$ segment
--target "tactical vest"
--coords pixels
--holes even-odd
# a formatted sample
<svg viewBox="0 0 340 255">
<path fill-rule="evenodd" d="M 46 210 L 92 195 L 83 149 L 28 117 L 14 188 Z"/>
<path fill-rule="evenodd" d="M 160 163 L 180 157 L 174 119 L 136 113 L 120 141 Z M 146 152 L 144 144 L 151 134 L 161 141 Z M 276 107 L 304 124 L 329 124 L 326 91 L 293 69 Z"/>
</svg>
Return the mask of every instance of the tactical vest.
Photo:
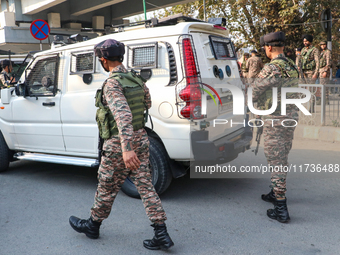
<svg viewBox="0 0 340 255">
<path fill-rule="evenodd" d="M 298 83 L 299 73 L 295 66 L 294 62 L 290 59 L 281 57 L 278 57 L 271 61 L 270 64 L 273 64 L 279 68 L 281 72 L 282 81 L 280 83 L 278 87 L 278 95 L 281 95 L 280 91 L 282 87 L 298 87 Z M 258 101 L 258 107 L 263 110 L 267 110 L 271 108 L 272 104 L 272 90 L 271 88 L 267 90 L 260 97 Z M 278 96 L 278 104 L 276 110 L 271 114 L 274 115 L 280 115 L 281 109 L 281 98 L 282 97 Z M 293 98 L 296 93 L 288 93 L 285 95 L 289 98 Z"/>
<path fill-rule="evenodd" d="M 326 66 L 327 64 L 327 62 L 325 56 L 326 52 L 330 50 L 327 49 L 321 53 L 320 58 L 320 68 L 322 68 Z"/>
<path fill-rule="evenodd" d="M 308 50 L 303 52 L 301 56 L 302 56 L 302 69 L 305 70 L 314 70 L 316 66 L 315 59 L 310 59 L 310 56 L 315 47 L 313 46 Z"/>
<path fill-rule="evenodd" d="M 114 73 L 108 78 L 113 78 L 117 80 L 122 86 L 124 95 L 130 108 L 133 118 L 132 120 L 133 130 L 136 131 L 144 127 L 148 116 L 148 112 L 144 97 L 145 95 L 144 88 L 144 84 L 142 78 L 138 75 L 133 72 L 126 73 Z M 102 104 L 102 98 L 104 87 L 107 81 L 105 81 L 101 89 L 98 89 L 95 98 L 95 106 L 99 108 L 96 113 L 96 119 L 99 130 L 100 138 L 107 139 L 119 134 L 117 124 L 111 111 L 109 107 Z M 146 109 L 146 114 L 144 117 L 144 109 Z"/>
</svg>

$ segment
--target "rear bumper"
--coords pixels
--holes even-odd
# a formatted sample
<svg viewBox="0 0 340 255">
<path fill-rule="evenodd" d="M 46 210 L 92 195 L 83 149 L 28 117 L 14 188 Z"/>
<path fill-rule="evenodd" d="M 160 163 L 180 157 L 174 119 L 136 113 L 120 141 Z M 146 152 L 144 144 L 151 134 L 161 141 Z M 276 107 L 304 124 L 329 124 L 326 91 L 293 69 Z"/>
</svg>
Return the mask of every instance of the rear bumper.
<svg viewBox="0 0 340 255">
<path fill-rule="evenodd" d="M 191 144 L 194 160 L 199 162 L 202 161 L 212 163 L 225 163 L 237 158 L 238 154 L 247 150 L 250 149 L 252 138 L 253 131 L 251 127 L 247 126 L 223 137 L 215 141 L 211 141 L 208 139 L 209 135 L 209 132 L 204 130 L 200 131 L 195 131 L 191 133 Z"/>
</svg>

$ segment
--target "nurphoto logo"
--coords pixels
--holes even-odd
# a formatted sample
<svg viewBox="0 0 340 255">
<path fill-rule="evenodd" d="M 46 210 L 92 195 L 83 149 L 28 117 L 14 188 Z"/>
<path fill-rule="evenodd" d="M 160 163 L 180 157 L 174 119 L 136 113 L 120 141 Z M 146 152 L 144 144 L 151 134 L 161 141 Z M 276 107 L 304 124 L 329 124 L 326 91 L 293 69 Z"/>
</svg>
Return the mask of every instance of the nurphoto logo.
<svg viewBox="0 0 340 255">
<path fill-rule="evenodd" d="M 283 87 L 281 90 L 281 115 L 286 115 L 286 106 L 289 104 L 293 104 L 299 108 L 305 115 L 312 115 L 302 104 L 307 102 L 311 99 L 311 94 L 309 90 L 301 88 Z M 229 89 L 233 96 L 233 115 L 245 115 L 245 110 L 244 94 L 242 89 L 234 85 L 224 85 L 222 89 Z M 270 109 L 266 110 L 261 110 L 255 109 L 253 105 L 252 94 L 252 88 L 248 86 L 247 95 L 248 103 L 248 107 L 251 112 L 256 115 L 269 115 L 273 113 L 277 109 L 278 103 L 278 88 L 273 86 L 272 91 L 272 105 Z M 301 98 L 287 99 L 287 93 L 301 93 L 305 95 L 305 97 Z M 214 88 L 206 84 L 204 84 L 216 94 L 222 106 L 222 103 L 220 97 Z M 209 94 L 214 101 L 217 106 L 217 104 L 212 94 L 205 89 L 200 88 Z"/>
</svg>

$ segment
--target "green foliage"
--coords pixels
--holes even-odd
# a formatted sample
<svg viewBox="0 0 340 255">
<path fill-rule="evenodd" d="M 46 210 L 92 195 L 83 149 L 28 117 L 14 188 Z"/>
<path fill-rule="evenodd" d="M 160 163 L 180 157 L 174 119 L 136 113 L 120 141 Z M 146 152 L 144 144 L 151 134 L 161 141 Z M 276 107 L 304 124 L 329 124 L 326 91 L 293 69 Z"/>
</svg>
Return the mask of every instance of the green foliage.
<svg viewBox="0 0 340 255">
<path fill-rule="evenodd" d="M 327 36 L 322 30 L 320 23 L 313 23 L 320 21 L 321 11 L 327 8 L 331 8 L 333 19 L 340 17 L 340 1 L 320 0 L 218 0 L 206 0 L 206 17 L 225 17 L 227 20 L 227 27 L 229 31 L 236 39 L 235 44 L 237 49 L 245 47 L 253 47 L 259 50 L 259 37 L 267 33 L 278 31 L 284 31 L 287 39 L 286 48 L 291 49 L 302 47 L 302 34 L 312 34 L 315 38 L 313 44 L 316 45 L 322 40 L 326 40 Z M 200 19 L 204 19 L 203 0 L 193 2 L 186 4 L 178 5 L 165 9 L 162 17 L 180 13 L 184 15 Z M 332 28 L 333 58 L 336 63 L 339 55 L 340 39 L 340 22 L 335 20 Z"/>
<path fill-rule="evenodd" d="M 335 127 L 339 127 L 340 125 L 340 123 L 336 120 L 332 120 L 332 125 Z"/>
</svg>

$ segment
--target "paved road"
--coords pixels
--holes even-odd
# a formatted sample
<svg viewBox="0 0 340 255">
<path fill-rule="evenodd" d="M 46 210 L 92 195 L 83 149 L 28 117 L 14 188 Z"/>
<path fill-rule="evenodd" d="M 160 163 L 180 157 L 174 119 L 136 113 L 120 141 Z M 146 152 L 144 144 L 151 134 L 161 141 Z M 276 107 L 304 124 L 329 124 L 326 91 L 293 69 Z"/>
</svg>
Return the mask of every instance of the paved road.
<svg viewBox="0 0 340 255">
<path fill-rule="evenodd" d="M 161 197 L 168 216 L 168 229 L 176 245 L 167 254 L 262 254 L 304 254 L 308 255 L 319 254 L 340 254 L 340 237 L 339 218 L 340 200 L 339 196 L 340 182 L 338 174 L 314 174 L 290 174 L 288 178 L 288 202 L 291 219 L 290 224 L 282 224 L 267 218 L 266 211 L 271 205 L 260 200 L 260 194 L 269 191 L 269 174 L 265 175 L 261 178 L 223 179 L 192 179 L 185 177 L 173 181 L 168 191 Z M 82 217 L 88 217 L 96 187 L 96 174 L 92 169 L 77 167 L 23 161 L 10 164 L 10 170 L 0 175 L 0 255 L 21 255 L 58 254 L 62 255 L 141 254 L 166 254 L 160 251 L 149 251 L 142 247 L 142 240 L 152 236 L 152 231 L 140 200 L 130 198 L 122 193 L 118 195 L 110 217 L 103 222 L 100 239 L 92 240 L 72 230 L 67 220 L 71 214 Z M 295 143 L 289 161 L 294 164 L 317 163 L 324 164 L 339 163 L 339 145 L 316 143 L 303 141 Z M 230 164 L 237 166 L 266 163 L 262 148 L 256 158 L 250 151 L 243 154 Z"/>
</svg>

